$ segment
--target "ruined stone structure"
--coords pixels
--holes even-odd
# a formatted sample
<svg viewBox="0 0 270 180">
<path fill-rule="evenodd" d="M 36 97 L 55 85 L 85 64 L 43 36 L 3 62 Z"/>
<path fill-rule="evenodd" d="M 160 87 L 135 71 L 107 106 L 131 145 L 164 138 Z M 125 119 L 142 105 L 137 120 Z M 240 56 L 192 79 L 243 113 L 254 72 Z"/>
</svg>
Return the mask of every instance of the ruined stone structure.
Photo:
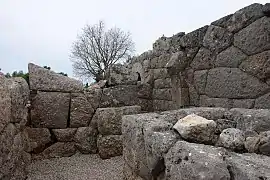
<svg viewBox="0 0 270 180">
<path fill-rule="evenodd" d="M 155 42 L 152 50 L 131 59 L 125 65 L 114 65 L 106 73 L 107 80 L 95 84 L 89 88 L 84 88 L 82 82 L 61 75 L 33 64 L 29 63 L 29 88 L 25 81 L 19 78 L 9 79 L 0 76 L 0 179 L 25 179 L 26 175 L 25 167 L 33 160 L 38 159 L 71 156 L 77 152 L 85 154 L 97 153 L 104 159 L 123 154 L 125 165 L 123 172 L 126 180 L 155 179 L 232 179 L 236 180 L 249 179 L 270 179 L 270 68 L 270 5 L 253 4 L 234 13 L 187 34 L 181 32 L 171 37 L 162 37 Z"/>
</svg>

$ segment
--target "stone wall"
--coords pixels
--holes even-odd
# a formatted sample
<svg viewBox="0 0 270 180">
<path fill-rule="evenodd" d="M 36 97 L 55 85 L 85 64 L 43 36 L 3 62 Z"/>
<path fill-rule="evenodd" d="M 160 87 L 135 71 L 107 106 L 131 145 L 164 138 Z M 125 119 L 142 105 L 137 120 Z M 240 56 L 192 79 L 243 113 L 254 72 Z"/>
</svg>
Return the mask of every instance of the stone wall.
<svg viewBox="0 0 270 180">
<path fill-rule="evenodd" d="M 125 162 L 124 173 L 125 179 L 129 180 L 174 179 L 194 180 L 201 179 L 214 179 L 212 180 L 231 179 L 239 180 L 246 179 L 270 179 L 269 165 L 270 159 L 270 110 L 266 109 L 257 110 L 236 108 L 230 110 L 223 108 L 206 108 L 200 107 L 196 108 L 181 109 L 172 111 L 167 111 L 160 113 L 149 113 L 134 115 L 128 115 L 123 117 L 122 127 L 123 139 L 123 157 Z"/>
<path fill-rule="evenodd" d="M 152 90 L 151 98 L 149 98 L 152 102 L 152 109 L 155 111 L 172 109 L 176 109 L 187 106 L 196 106 L 219 107 L 233 108 L 237 107 L 244 108 L 270 108 L 270 75 L 269 71 L 270 41 L 270 29 L 269 4 L 264 5 L 258 4 L 253 4 L 232 14 L 213 22 L 209 25 L 205 26 L 187 34 L 182 32 L 168 38 L 163 36 L 155 42 L 152 51 L 148 51 L 137 57 L 132 58 L 129 63 L 125 66 L 131 72 L 130 75 L 138 72 L 142 84 L 150 85 Z"/>
<path fill-rule="evenodd" d="M 27 83 L 24 79 L 20 78 L 12 78 L 8 79 L 0 75 L 0 179 L 24 180 L 27 174 L 26 170 L 26 166 L 31 162 L 31 155 L 27 152 L 30 152 L 31 145 L 28 138 L 25 128 L 27 123 L 28 113 L 27 105 L 29 100 L 29 89 Z"/>
</svg>

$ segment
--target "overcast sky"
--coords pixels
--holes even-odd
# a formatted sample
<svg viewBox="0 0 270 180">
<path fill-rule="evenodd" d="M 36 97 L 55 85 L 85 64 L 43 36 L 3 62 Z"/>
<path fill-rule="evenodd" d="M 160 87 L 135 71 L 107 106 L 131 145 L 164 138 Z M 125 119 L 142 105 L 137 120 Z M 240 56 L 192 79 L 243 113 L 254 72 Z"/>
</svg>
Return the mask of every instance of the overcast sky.
<svg viewBox="0 0 270 180">
<path fill-rule="evenodd" d="M 50 66 L 53 70 L 66 72 L 70 76 L 72 76 L 72 66 L 69 57 L 71 46 L 77 35 L 85 24 L 95 24 L 100 20 L 105 20 L 107 27 L 116 26 L 126 31 L 130 31 L 133 39 L 136 45 L 136 54 L 139 54 L 152 48 L 153 42 L 164 34 L 166 36 L 171 36 L 179 32 L 189 32 L 210 23 L 243 7 L 256 2 L 264 4 L 270 0 L 165 0 L 0 0 L 0 67 L 4 73 L 16 70 L 22 70 L 27 71 L 27 63 L 32 62 L 43 66 L 45 65 Z"/>
</svg>

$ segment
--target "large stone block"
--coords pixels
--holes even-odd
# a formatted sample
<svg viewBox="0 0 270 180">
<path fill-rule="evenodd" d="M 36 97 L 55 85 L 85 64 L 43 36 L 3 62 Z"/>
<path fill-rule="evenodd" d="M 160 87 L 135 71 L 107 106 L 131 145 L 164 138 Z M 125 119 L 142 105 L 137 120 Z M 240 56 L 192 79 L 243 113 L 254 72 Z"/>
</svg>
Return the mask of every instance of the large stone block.
<svg viewBox="0 0 270 180">
<path fill-rule="evenodd" d="M 233 108 L 244 108 L 249 109 L 254 107 L 255 100 L 253 99 L 234 99 L 233 102 Z"/>
<path fill-rule="evenodd" d="M 270 93 L 266 94 L 256 99 L 255 102 L 254 108 L 261 109 L 270 109 Z"/>
<path fill-rule="evenodd" d="M 100 105 L 102 93 L 102 89 L 97 88 L 95 89 L 88 89 L 84 92 L 87 99 L 89 103 L 93 108 L 95 111 Z"/>
<path fill-rule="evenodd" d="M 67 126 L 68 117 L 69 111 L 70 97 L 70 93 L 50 92 L 39 92 L 39 90 L 33 99 L 32 98 L 31 115 L 31 122 L 34 127 L 58 128 L 66 128 Z"/>
<path fill-rule="evenodd" d="M 162 111 L 171 110 L 178 109 L 178 107 L 176 103 L 177 102 L 165 100 L 153 100 L 153 110 L 156 111 Z"/>
<path fill-rule="evenodd" d="M 254 131 L 258 132 L 269 131 L 270 129 L 270 110 L 266 109 L 246 109 L 234 108 L 225 114 L 225 118 L 237 122 L 237 124 L 236 128 L 241 130 L 244 131 Z"/>
<path fill-rule="evenodd" d="M 224 98 L 210 98 L 205 95 L 201 95 L 203 96 L 200 96 L 200 106 L 205 107 L 215 107 L 230 108 L 232 107 L 232 101 L 230 99 Z"/>
<path fill-rule="evenodd" d="M 243 98 L 254 98 L 258 96 L 263 94 L 268 91 L 270 87 L 264 83 L 263 83 L 256 78 L 243 72 L 237 68 L 217 68 L 209 70 L 208 75 L 207 82 L 205 90 L 206 95 L 210 97 L 223 98 L 236 98 L 234 99 Z"/>
<path fill-rule="evenodd" d="M 42 153 L 42 157 L 45 158 L 51 158 L 68 157 L 74 155 L 76 152 L 76 150 L 74 142 L 58 142 L 45 149 Z"/>
<path fill-rule="evenodd" d="M 200 48 L 200 49 L 194 58 L 190 65 L 194 70 L 200 70 L 209 69 L 213 67 L 214 59 L 214 57 L 210 50 L 209 50 L 205 48 Z"/>
<path fill-rule="evenodd" d="M 244 61 L 242 63 L 239 68 L 243 71 L 256 77 L 263 81 L 269 78 L 270 78 L 270 51 L 266 51 L 249 57 Z M 270 44 L 270 41 L 269 42 Z"/>
<path fill-rule="evenodd" d="M 170 90 L 170 88 L 168 89 L 153 89 L 153 91 L 152 98 L 156 100 L 168 100 L 168 101 L 172 100 L 171 88 Z"/>
<path fill-rule="evenodd" d="M 204 94 L 205 92 L 205 88 L 207 80 L 208 70 L 203 70 L 199 71 L 195 71 L 194 74 L 194 85 L 199 94 Z"/>
<path fill-rule="evenodd" d="M 29 127 L 25 129 L 25 130 L 28 136 L 31 146 L 31 151 L 36 152 L 34 153 L 39 153 L 43 151 L 47 144 L 51 142 L 52 141 L 51 136 L 49 129 L 45 128 L 29 128 Z"/>
<path fill-rule="evenodd" d="M 95 153 L 97 152 L 97 134 L 98 134 L 97 130 L 92 128 L 93 127 L 82 127 L 78 128 L 74 138 L 75 143 L 75 147 L 82 153 L 84 154 Z"/>
<path fill-rule="evenodd" d="M 227 168 L 227 164 L 223 159 L 225 152 L 220 149 L 200 144 L 196 144 L 190 143 L 183 141 L 178 141 L 168 152 L 165 157 L 166 175 L 166 179 L 175 180 L 181 179 L 184 180 L 196 180 L 200 179 L 215 180 L 230 180 L 230 174 Z"/>
<path fill-rule="evenodd" d="M 153 70 L 154 69 L 164 68 L 170 59 L 170 54 L 162 54 L 161 56 L 157 57 L 154 58 L 150 60 L 150 66 Z"/>
<path fill-rule="evenodd" d="M 122 139 L 122 135 L 109 135 L 107 136 L 99 136 L 98 139 L 97 143 L 98 151 L 99 156 L 103 159 L 107 159 L 113 157 L 122 155 L 123 151 Z"/>
<path fill-rule="evenodd" d="M 91 120 L 94 113 L 94 109 L 93 108 L 89 101 L 88 103 L 87 96 L 83 93 L 71 93 L 71 97 L 70 112 L 70 127 L 76 128 L 77 127 L 83 127 L 88 126 Z"/>
<path fill-rule="evenodd" d="M 152 69 L 153 75 L 154 80 L 159 79 L 163 79 L 171 77 L 170 76 L 168 72 L 167 68 L 162 68 L 158 69 Z"/>
<path fill-rule="evenodd" d="M 122 117 L 123 115 L 136 114 L 140 113 L 141 111 L 141 107 L 139 106 L 126 106 L 128 107 L 110 108 L 98 108 L 96 112 L 95 118 L 97 118 L 97 124 L 99 133 L 103 135 L 121 135 Z"/>
<path fill-rule="evenodd" d="M 219 146 L 224 147 L 228 149 L 230 149 L 234 151 L 242 151 L 244 148 L 244 143 L 245 139 L 244 132 L 238 129 L 234 128 L 230 128 L 223 130 L 219 137 L 217 144 Z"/>
<path fill-rule="evenodd" d="M 233 46 L 230 47 L 218 54 L 216 59 L 215 62 L 214 66 L 217 67 L 226 67 L 237 68 L 240 64 L 247 56 L 242 51 L 237 48 Z"/>
<path fill-rule="evenodd" d="M 198 29 L 187 34 L 180 39 L 180 45 L 183 47 L 201 47 L 203 43 L 203 39 L 208 28 L 208 26 L 204 26 L 204 27 Z"/>
<path fill-rule="evenodd" d="M 219 53 L 220 52 L 227 48 L 232 44 L 233 40 L 233 34 L 228 32 L 226 29 L 216 26 L 210 25 L 204 37 L 203 43 L 204 47 L 208 48 L 209 49 L 213 52 Z"/>
<path fill-rule="evenodd" d="M 154 82 L 154 88 L 158 89 L 165 88 L 170 88 L 171 86 L 171 79 L 170 78 L 167 78 L 163 79 L 156 79 Z"/>
<path fill-rule="evenodd" d="M 263 16 L 263 10 L 262 12 L 263 5 L 256 3 L 255 3 L 243 8 L 237 11 L 232 15 L 227 16 L 216 21 L 212 23 L 211 24 L 222 27 L 227 28 L 229 31 L 234 33 L 238 31 L 247 26 L 258 19 Z"/>
<path fill-rule="evenodd" d="M 52 129 L 52 131 L 57 140 L 57 141 L 64 142 L 70 142 L 74 140 L 74 137 L 77 130 L 77 128 L 68 128 L 66 129 Z"/>
<path fill-rule="evenodd" d="M 241 49 L 245 54 L 251 55 L 265 51 L 270 49 L 270 32 L 269 34 L 270 28 L 270 19 L 266 17 L 262 17 L 264 18 L 259 19 L 247 27 L 236 34 L 235 33 L 234 40 L 234 45 Z"/>
<path fill-rule="evenodd" d="M 33 90 L 50 91 L 71 92 L 79 92 L 83 91 L 83 83 L 79 81 L 62 75 L 46 69 L 31 63 L 28 64 L 29 77 L 30 89 Z"/>
<path fill-rule="evenodd" d="M 11 104 L 11 100 L 10 93 L 8 89 L 7 79 L 3 76 L 0 75 L 0 110 L 1 108 L 0 115 L 0 133 L 6 127 L 11 120 L 12 116 L 11 115 L 11 108 L 12 110 Z"/>
</svg>

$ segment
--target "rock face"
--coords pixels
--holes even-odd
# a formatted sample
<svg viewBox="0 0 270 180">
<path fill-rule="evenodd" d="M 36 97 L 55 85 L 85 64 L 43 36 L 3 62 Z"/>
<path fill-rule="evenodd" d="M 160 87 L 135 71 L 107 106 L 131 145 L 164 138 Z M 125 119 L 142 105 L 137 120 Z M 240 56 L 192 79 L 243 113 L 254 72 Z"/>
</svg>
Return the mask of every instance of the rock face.
<svg viewBox="0 0 270 180">
<path fill-rule="evenodd" d="M 69 93 L 49 92 L 37 92 L 36 96 L 33 98 L 32 102 L 31 117 L 32 121 L 32 125 L 35 127 L 58 128 L 65 128 L 67 127 L 67 123 L 69 110 L 70 94 Z"/>
<path fill-rule="evenodd" d="M 58 74 L 54 72 L 41 67 L 31 63 L 28 66 L 29 73 L 30 89 L 33 90 L 50 91 L 69 92 L 79 92 L 83 91 L 83 83 L 77 80 L 69 78 L 65 76 Z"/>
<path fill-rule="evenodd" d="M 177 130 L 181 137 L 189 141 L 194 142 L 211 144 L 213 139 L 214 139 L 214 135 L 216 128 L 216 123 L 212 120 L 208 120 L 202 117 L 198 116 L 194 114 L 191 114 L 178 121 L 173 127 L 176 131 Z"/>
<path fill-rule="evenodd" d="M 32 145 L 32 149 L 35 153 L 39 153 L 43 151 L 45 149 L 46 145 L 52 141 L 51 136 L 49 129 L 45 128 L 27 128 L 26 131 L 28 135 L 29 141 L 30 141 Z"/>
</svg>

